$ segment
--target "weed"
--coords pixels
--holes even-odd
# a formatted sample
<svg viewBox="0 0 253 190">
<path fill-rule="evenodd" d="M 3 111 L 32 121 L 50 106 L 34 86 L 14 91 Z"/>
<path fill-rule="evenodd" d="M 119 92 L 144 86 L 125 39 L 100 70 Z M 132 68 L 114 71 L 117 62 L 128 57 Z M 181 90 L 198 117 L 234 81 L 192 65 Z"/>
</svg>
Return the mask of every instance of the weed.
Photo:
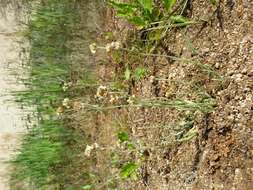
<svg viewBox="0 0 253 190">
<path fill-rule="evenodd" d="M 173 24 L 180 23 L 185 23 L 188 21 L 181 15 L 174 15 L 173 9 L 176 3 L 176 0 L 163 0 L 161 4 L 163 5 L 164 9 L 162 11 L 156 2 L 152 0 L 134 0 L 129 3 L 118 3 L 114 1 L 109 1 L 109 2 L 117 11 L 117 15 L 120 17 L 124 18 L 131 23 L 132 23 L 142 28 L 147 26 L 151 28 L 157 24 L 161 24 L 164 20 L 164 24 L 165 23 L 169 21 Z"/>
<path fill-rule="evenodd" d="M 117 15 L 121 17 L 126 18 L 129 22 L 141 27 L 143 27 L 147 25 L 152 22 L 156 21 L 159 17 L 159 13 L 157 9 L 155 10 L 153 5 L 153 1 L 151 0 L 145 0 L 147 1 L 140 0 L 136 0 L 129 3 L 118 3 L 114 1 L 109 1 L 110 4 L 117 9 Z"/>
<path fill-rule="evenodd" d="M 123 179 L 130 178 L 135 179 L 137 178 L 137 174 L 136 171 L 138 167 L 136 164 L 137 163 L 131 162 L 126 164 L 122 167 L 120 174 L 120 175 Z"/>
</svg>

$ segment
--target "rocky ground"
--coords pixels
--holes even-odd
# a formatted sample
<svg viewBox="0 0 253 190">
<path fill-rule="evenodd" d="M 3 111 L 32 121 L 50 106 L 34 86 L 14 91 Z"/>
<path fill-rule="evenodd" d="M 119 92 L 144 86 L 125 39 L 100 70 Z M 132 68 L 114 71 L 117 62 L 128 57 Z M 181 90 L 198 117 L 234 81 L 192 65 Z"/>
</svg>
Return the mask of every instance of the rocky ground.
<svg viewBox="0 0 253 190">
<path fill-rule="evenodd" d="M 187 59 L 193 58 L 201 63 L 209 66 L 215 70 L 213 74 L 190 64 L 182 64 L 182 62 L 164 58 L 144 59 L 142 64 L 148 67 L 151 72 L 148 76 L 131 86 L 130 94 L 141 98 L 164 97 L 168 98 L 175 97 L 185 97 L 196 100 L 196 91 L 202 89 L 217 102 L 215 110 L 195 120 L 194 127 L 199 135 L 189 142 L 180 143 L 173 141 L 175 130 L 167 127 L 180 121 L 180 118 L 187 118 L 187 112 L 182 112 L 175 109 L 164 109 L 152 108 L 132 109 L 128 110 L 126 123 L 130 126 L 133 137 L 147 146 L 145 161 L 140 170 L 142 180 L 137 182 L 126 182 L 126 186 L 122 185 L 122 189 L 159 189 L 163 190 L 194 189 L 216 189 L 234 189 L 238 190 L 253 189 L 253 138 L 253 61 L 253 5 L 251 1 L 242 0 L 237 2 L 231 1 L 220 2 L 217 7 L 213 6 L 207 1 L 196 0 L 190 3 L 186 14 L 189 18 L 200 21 L 200 23 L 182 30 L 173 29 L 163 43 L 162 51 L 170 55 L 180 55 Z M 108 16 L 113 20 L 109 28 L 113 27 L 116 39 L 129 40 L 129 26 L 114 19 L 114 14 Z M 111 66 L 102 67 L 103 80 L 110 78 L 112 73 L 117 72 L 122 69 L 119 64 Z M 196 87 L 184 82 L 183 84 L 174 81 L 198 81 L 202 84 Z M 133 68 L 141 62 L 131 63 Z M 124 61 L 129 61 L 128 56 Z M 167 80 L 157 80 L 158 78 Z"/>
</svg>

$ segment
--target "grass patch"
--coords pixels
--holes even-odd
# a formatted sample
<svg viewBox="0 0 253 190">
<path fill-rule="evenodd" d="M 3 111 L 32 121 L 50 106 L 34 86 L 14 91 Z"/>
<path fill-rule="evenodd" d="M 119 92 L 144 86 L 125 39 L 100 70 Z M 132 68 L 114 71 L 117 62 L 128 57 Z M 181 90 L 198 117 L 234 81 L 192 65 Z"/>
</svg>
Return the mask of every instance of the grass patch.
<svg viewBox="0 0 253 190">
<path fill-rule="evenodd" d="M 63 81 L 66 81 L 69 75 L 69 68 L 70 62 L 68 58 L 71 52 L 66 44 L 71 38 L 71 34 L 75 18 L 76 18 L 73 11 L 74 1 L 60 0 L 49 0 L 42 3 L 36 3 L 32 4 L 32 9 L 26 32 L 26 36 L 30 44 L 30 55 L 26 65 L 29 75 L 24 81 L 26 85 L 26 91 L 17 92 L 17 100 L 26 107 L 30 107 L 34 108 L 34 116 L 32 119 L 36 126 L 31 129 L 25 137 L 19 154 L 13 162 L 16 167 L 16 172 L 12 175 L 16 178 L 13 182 L 13 189 L 21 189 L 27 187 L 34 189 L 49 189 L 54 186 L 56 182 L 51 182 L 55 174 L 53 168 L 64 159 L 64 150 L 66 150 L 66 144 L 72 137 L 72 131 L 65 128 L 63 123 L 55 110 L 61 105 L 65 95 L 62 86 Z"/>
</svg>

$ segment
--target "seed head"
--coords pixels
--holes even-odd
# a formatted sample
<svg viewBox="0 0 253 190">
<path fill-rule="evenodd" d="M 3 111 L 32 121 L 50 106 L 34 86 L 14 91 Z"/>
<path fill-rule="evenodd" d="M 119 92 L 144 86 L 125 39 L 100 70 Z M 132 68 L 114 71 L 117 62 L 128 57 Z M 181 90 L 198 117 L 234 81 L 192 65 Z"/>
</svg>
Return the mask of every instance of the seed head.
<svg viewBox="0 0 253 190">
<path fill-rule="evenodd" d="M 89 48 L 92 54 L 95 54 L 97 49 L 97 47 L 96 43 L 93 43 L 89 45 Z"/>
</svg>

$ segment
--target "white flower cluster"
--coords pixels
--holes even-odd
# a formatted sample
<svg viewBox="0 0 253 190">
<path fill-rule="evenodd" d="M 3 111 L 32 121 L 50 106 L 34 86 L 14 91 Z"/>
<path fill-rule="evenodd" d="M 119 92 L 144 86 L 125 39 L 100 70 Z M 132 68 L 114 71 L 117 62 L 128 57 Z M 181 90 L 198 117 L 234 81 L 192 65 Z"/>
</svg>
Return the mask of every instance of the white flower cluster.
<svg viewBox="0 0 253 190">
<path fill-rule="evenodd" d="M 72 82 L 64 82 L 63 87 L 62 88 L 64 92 L 68 90 L 70 86 L 71 87 L 72 86 Z"/>
<path fill-rule="evenodd" d="M 118 50 L 121 46 L 120 42 L 110 42 L 112 43 L 108 43 L 105 48 L 107 53 L 108 52 L 109 52 L 113 49 Z"/>
<path fill-rule="evenodd" d="M 86 104 L 84 102 L 78 101 L 74 101 L 73 104 L 73 109 L 76 110 L 80 110 L 85 109 Z"/>
<path fill-rule="evenodd" d="M 70 102 L 69 98 L 65 98 L 62 102 L 62 104 L 65 108 L 69 109 L 70 107 Z"/>
<path fill-rule="evenodd" d="M 96 46 L 98 45 L 95 43 L 90 44 L 89 47 L 90 50 L 92 54 L 95 54 L 98 48 L 99 49 L 105 49 L 107 53 L 108 51 L 109 53 L 112 49 L 116 50 L 120 49 L 121 45 L 121 43 L 117 41 L 116 42 L 112 42 L 105 45 L 107 46 L 103 47 Z"/>
<path fill-rule="evenodd" d="M 152 85 L 155 81 L 155 76 L 151 75 L 153 76 L 150 76 L 149 80 Z"/>
<path fill-rule="evenodd" d="M 93 43 L 89 45 L 89 48 L 92 54 L 95 54 L 97 50 L 97 46 L 96 43 Z"/>
<path fill-rule="evenodd" d="M 133 95 L 129 97 L 127 101 L 129 105 L 133 105 L 136 99 L 135 95 Z"/>
<path fill-rule="evenodd" d="M 91 145 L 87 145 L 84 153 L 85 156 L 90 157 L 91 156 L 91 152 L 96 149 L 100 147 L 99 146 L 97 143 L 95 143 Z"/>
<path fill-rule="evenodd" d="M 96 98 L 102 99 L 107 96 L 108 92 L 108 88 L 106 86 L 100 85 L 97 89 Z"/>
<path fill-rule="evenodd" d="M 109 102 L 111 103 L 115 103 L 119 100 L 119 96 L 115 95 L 111 95 L 110 98 Z"/>
<path fill-rule="evenodd" d="M 56 113 L 59 117 L 64 111 L 64 108 L 61 106 L 57 108 Z"/>
</svg>

